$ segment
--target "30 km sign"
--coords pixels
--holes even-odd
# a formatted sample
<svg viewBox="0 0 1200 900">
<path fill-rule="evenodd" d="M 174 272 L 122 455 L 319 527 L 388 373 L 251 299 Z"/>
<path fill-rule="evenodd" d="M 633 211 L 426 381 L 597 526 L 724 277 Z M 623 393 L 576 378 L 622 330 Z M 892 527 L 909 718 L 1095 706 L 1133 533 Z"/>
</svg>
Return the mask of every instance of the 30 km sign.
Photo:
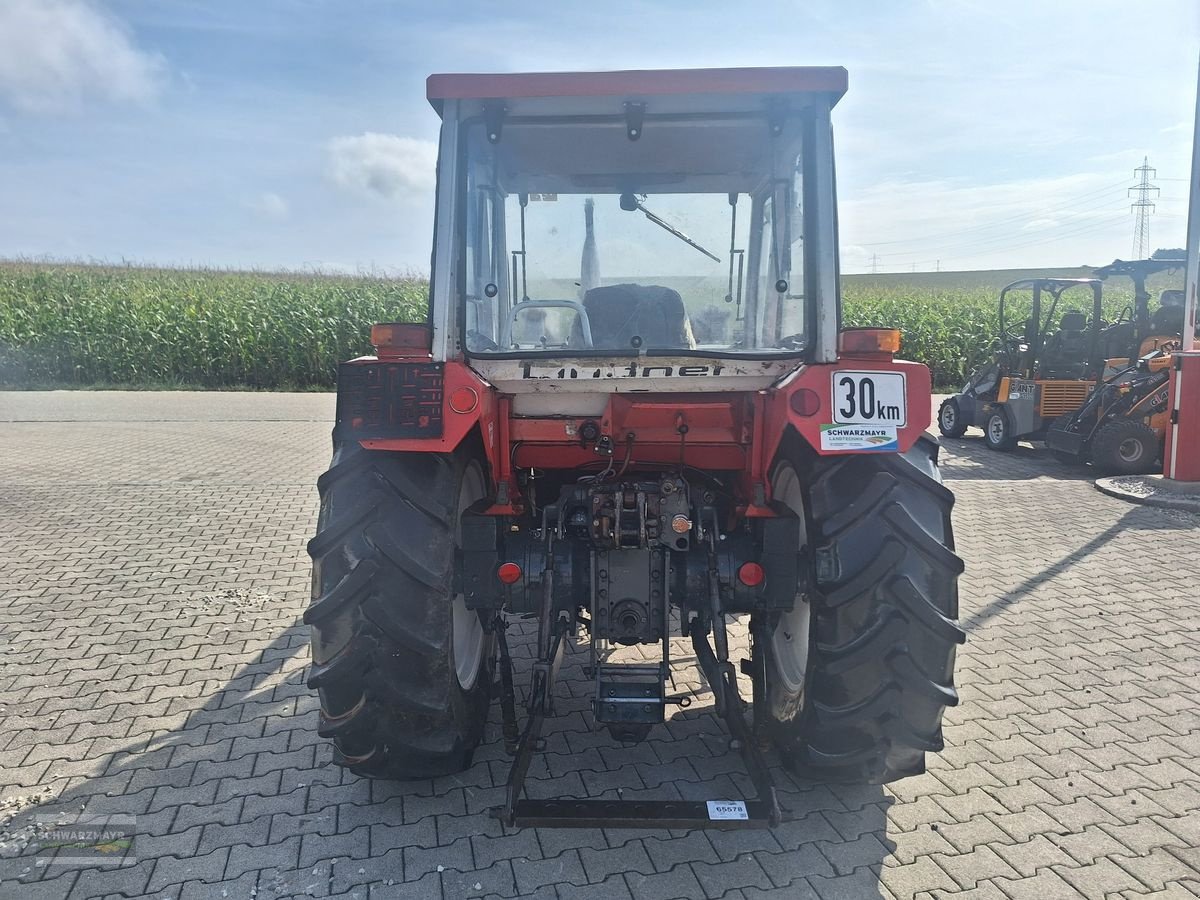
<svg viewBox="0 0 1200 900">
<path fill-rule="evenodd" d="M 903 373 L 893 372 L 871 372 L 835 371 L 832 376 L 832 397 L 833 421 L 837 424 L 857 424 L 888 425 L 902 427 L 907 424 L 905 377 Z"/>
</svg>

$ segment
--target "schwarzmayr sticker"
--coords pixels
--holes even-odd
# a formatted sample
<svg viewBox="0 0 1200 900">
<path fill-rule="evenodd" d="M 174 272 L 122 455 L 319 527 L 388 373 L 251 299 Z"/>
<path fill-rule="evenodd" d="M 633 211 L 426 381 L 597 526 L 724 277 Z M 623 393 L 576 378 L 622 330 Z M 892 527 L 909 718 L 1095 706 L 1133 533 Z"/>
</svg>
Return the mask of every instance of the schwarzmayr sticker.
<svg viewBox="0 0 1200 900">
<path fill-rule="evenodd" d="M 880 426 L 821 424 L 821 450 L 848 452 L 855 451 L 898 451 L 897 426 Z"/>
</svg>

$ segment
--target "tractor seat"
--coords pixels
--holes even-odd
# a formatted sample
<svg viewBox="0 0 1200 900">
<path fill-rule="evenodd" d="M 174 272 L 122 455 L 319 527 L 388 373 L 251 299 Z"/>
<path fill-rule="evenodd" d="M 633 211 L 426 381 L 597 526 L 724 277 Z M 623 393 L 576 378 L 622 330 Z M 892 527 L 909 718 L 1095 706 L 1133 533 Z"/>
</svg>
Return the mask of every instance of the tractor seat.
<svg viewBox="0 0 1200 900">
<path fill-rule="evenodd" d="M 1160 295 L 1160 306 L 1151 317 L 1151 333 L 1164 335 L 1179 334 L 1182 330 L 1184 299 L 1184 290 L 1163 290 Z"/>
<path fill-rule="evenodd" d="M 1087 327 L 1089 322 L 1084 314 L 1076 311 L 1072 311 L 1064 314 L 1060 322 L 1059 330 L 1048 338 L 1043 350 L 1042 378 L 1075 378 L 1082 377 L 1087 367 L 1089 352 Z"/>
<path fill-rule="evenodd" d="M 1069 332 L 1077 332 L 1082 333 L 1086 331 L 1088 321 L 1085 314 L 1077 311 L 1071 311 L 1064 314 L 1060 322 L 1060 333 Z"/>
<path fill-rule="evenodd" d="M 696 344 L 684 303 L 678 292 L 664 286 L 627 283 L 599 287 L 588 290 L 583 299 L 591 330 L 594 349 L 635 349 L 635 337 L 637 347 L 667 349 L 695 349 Z"/>
<path fill-rule="evenodd" d="M 1111 324 L 1102 331 L 1101 336 L 1102 356 L 1106 358 L 1123 357 L 1128 356 L 1131 346 L 1134 342 L 1136 333 L 1136 324 L 1131 321 L 1124 321 Z"/>
</svg>

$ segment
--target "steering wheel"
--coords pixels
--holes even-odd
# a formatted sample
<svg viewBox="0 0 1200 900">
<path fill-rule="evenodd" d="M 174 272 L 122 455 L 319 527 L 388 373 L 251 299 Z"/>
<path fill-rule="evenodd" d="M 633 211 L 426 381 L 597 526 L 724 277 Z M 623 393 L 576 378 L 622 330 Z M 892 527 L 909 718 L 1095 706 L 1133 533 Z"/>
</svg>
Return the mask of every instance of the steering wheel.
<svg viewBox="0 0 1200 900">
<path fill-rule="evenodd" d="M 1014 353 L 1024 352 L 1021 347 L 1027 347 L 1028 343 L 1026 331 L 1028 326 L 1028 319 L 1018 325 L 1014 323 L 1006 325 L 1005 329 L 1001 337 L 1002 341 L 1001 352 Z"/>
<path fill-rule="evenodd" d="M 496 351 L 500 349 L 499 345 L 486 335 L 475 330 L 468 330 L 467 334 L 469 349 L 475 350 Z"/>
</svg>

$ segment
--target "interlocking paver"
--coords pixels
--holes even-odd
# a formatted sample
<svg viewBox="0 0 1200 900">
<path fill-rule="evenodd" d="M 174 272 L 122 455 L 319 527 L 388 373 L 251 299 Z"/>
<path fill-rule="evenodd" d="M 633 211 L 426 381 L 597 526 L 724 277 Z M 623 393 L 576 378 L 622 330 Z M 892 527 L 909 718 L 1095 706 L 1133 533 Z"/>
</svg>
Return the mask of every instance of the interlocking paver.
<svg viewBox="0 0 1200 900">
<path fill-rule="evenodd" d="M 668 871 L 648 876 L 637 873 L 629 873 L 625 875 L 626 882 L 635 900 L 662 900 L 668 898 L 697 898 L 705 896 L 702 889 L 691 868 L 684 863 Z"/>
<path fill-rule="evenodd" d="M 946 891 L 957 891 L 958 886 L 945 870 L 940 867 L 928 857 L 922 857 L 906 865 L 885 867 L 881 873 L 882 883 L 897 896 L 905 897 L 914 896 L 919 892 L 943 887 Z"/>
<path fill-rule="evenodd" d="M 581 886 L 566 884 L 560 884 L 556 886 L 556 894 L 557 900 L 632 900 L 632 895 L 626 882 L 622 875 L 615 874 L 605 878 L 602 882 Z"/>
<path fill-rule="evenodd" d="M 473 899 L 484 895 L 493 894 L 499 897 L 515 897 L 527 891 L 531 893 L 547 883 L 543 881 L 535 881 L 530 877 L 526 882 L 525 888 L 518 890 L 513 865 L 507 861 L 500 861 L 485 869 L 461 872 L 449 869 L 441 873 L 442 895 L 447 900 Z"/>
<path fill-rule="evenodd" d="M 973 888 L 981 881 L 1003 876 L 1018 877 L 1019 873 L 990 846 L 982 845 L 975 848 L 970 852 L 953 856 L 935 855 L 931 858 L 963 888 Z"/>
<path fill-rule="evenodd" d="M 473 769 L 449 778 L 394 784 L 358 779 L 329 766 L 330 747 L 315 734 L 316 701 L 305 685 L 308 634 L 299 621 L 309 592 L 305 542 L 314 528 L 316 477 L 327 462 L 332 401 L 328 395 L 0 394 L 0 419 L 14 409 L 0 434 L 0 721 L 0 798 L 54 788 L 44 810 L 138 814 L 138 863 L 123 870 L 35 868 L 33 856 L 0 861 L 0 896 L 84 898 L 140 894 L 178 898 L 274 896 L 446 897 L 622 898 L 915 897 L 986 900 L 1065 896 L 1200 896 L 1200 683 L 1193 654 L 1200 616 L 1172 561 L 1200 553 L 1200 520 L 1183 514 L 1129 506 L 1094 492 L 1083 471 L 1062 468 L 1035 448 L 995 454 L 970 437 L 944 442 L 944 475 L 958 496 L 955 539 L 968 567 L 960 587 L 962 619 L 970 637 L 958 656 L 961 703 L 945 715 L 946 752 L 929 758 L 929 773 L 882 788 L 795 784 L 770 758 L 794 819 L 769 832 L 506 831 L 486 810 L 501 801 L 508 760 L 497 740 L 480 748 Z M 530 794 L 701 798 L 746 786 L 740 763 L 711 713 L 712 696 L 695 672 L 678 667 L 675 689 L 694 691 L 694 703 L 636 747 L 620 747 L 589 727 L 589 685 L 575 657 L 563 666 L 563 717 L 547 724 L 547 756 L 531 770 Z M 529 629 L 512 634 L 518 669 L 531 663 Z M 746 634 L 735 626 L 730 640 L 745 653 Z"/>
<path fill-rule="evenodd" d="M 1084 895 L 1053 871 L 1046 870 L 1033 875 L 1016 880 L 1000 878 L 995 882 L 1006 895 L 1014 900 L 1077 900 Z"/>
<path fill-rule="evenodd" d="M 1094 863 L 1074 868 L 1059 866 L 1054 867 L 1054 871 L 1064 880 L 1070 884 L 1081 894 L 1089 898 L 1104 898 L 1125 890 L 1144 890 L 1148 889 L 1137 878 L 1108 858 L 1098 858 Z"/>
<path fill-rule="evenodd" d="M 822 875 L 832 877 L 835 873 L 833 867 L 814 845 L 803 845 L 797 850 L 778 853 L 764 853 L 759 856 L 759 862 L 774 885 L 778 887 L 786 887 L 813 875 Z"/>
<path fill-rule="evenodd" d="M 637 872 L 648 875 L 656 872 L 642 841 L 632 841 L 622 846 L 606 850 L 596 850 L 588 848 L 579 848 L 578 853 L 589 882 L 596 883 L 607 881 L 610 875 L 628 872 Z"/>
<path fill-rule="evenodd" d="M 721 898 L 729 891 L 744 886 L 757 886 L 765 889 L 773 886 L 773 882 L 757 859 L 752 854 L 746 854 L 727 862 L 713 863 L 698 861 L 692 863 L 691 867 L 704 892 L 704 896 L 710 898 Z"/>
<path fill-rule="evenodd" d="M 862 898 L 884 897 L 891 900 L 893 894 L 879 884 L 877 873 L 872 868 L 864 867 L 853 872 L 828 878 L 816 875 L 809 881 L 817 896 L 822 900 L 858 900 Z"/>
<path fill-rule="evenodd" d="M 181 858 L 169 856 L 159 857 L 150 880 L 149 887 L 151 892 L 156 892 L 171 886 L 197 881 L 214 882 L 222 879 L 229 854 L 228 848 L 222 848 L 205 855 Z"/>
<path fill-rule="evenodd" d="M 1189 876 L 1200 876 L 1200 871 L 1195 867 L 1200 860 L 1195 848 L 1190 848 L 1191 852 L 1175 848 L 1163 849 L 1159 848 L 1142 857 L 1114 857 L 1114 862 L 1129 873 L 1135 876 L 1141 883 L 1154 890 L 1160 890 Z"/>
</svg>

